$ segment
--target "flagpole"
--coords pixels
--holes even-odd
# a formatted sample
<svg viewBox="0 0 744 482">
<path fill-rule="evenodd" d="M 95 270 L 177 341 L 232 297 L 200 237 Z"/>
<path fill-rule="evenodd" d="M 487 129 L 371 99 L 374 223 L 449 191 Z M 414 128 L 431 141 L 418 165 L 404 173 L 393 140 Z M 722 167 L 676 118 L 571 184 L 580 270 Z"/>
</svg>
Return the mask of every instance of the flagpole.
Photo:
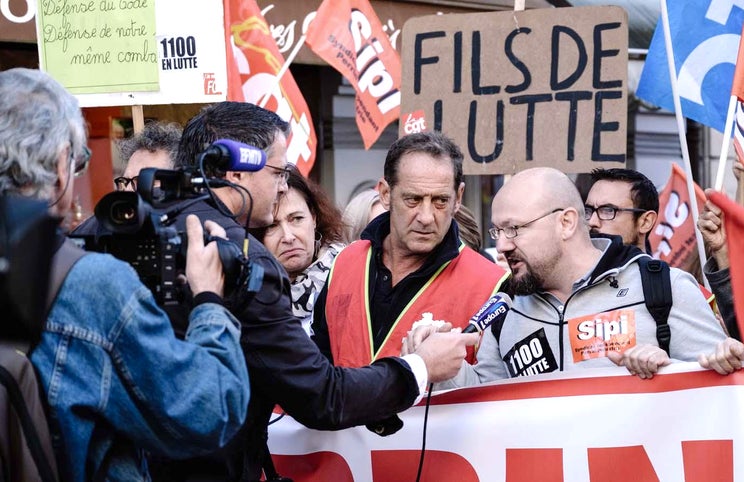
<svg viewBox="0 0 744 482">
<path fill-rule="evenodd" d="M 730 99 L 725 126 L 716 177 L 715 179 L 714 188 L 717 191 L 722 191 L 723 184 L 729 149 L 731 138 L 738 99 L 736 95 L 732 95 Z"/>
<path fill-rule="evenodd" d="M 281 79 L 288 69 L 293 60 L 297 56 L 305 41 L 306 35 L 304 32 L 299 38 L 293 49 L 276 75 L 276 80 L 274 85 L 264 94 L 260 100 L 259 107 L 264 108 L 267 103 L 274 88 L 280 83 Z"/>
<path fill-rule="evenodd" d="M 666 0 L 660 0 L 661 14 L 669 71 L 674 103 L 675 115 L 677 121 L 678 133 L 687 180 L 686 179 L 694 225 L 694 230 L 697 243 L 697 249 L 701 264 L 701 270 L 705 263 L 706 259 L 703 239 L 700 230 L 696 228 L 699 214 L 688 148 L 685 134 L 684 121 L 679 94 L 677 86 L 677 77 L 676 68 L 672 46 L 671 34 Z M 710 286 L 707 279 L 703 276 L 703 282 L 706 289 L 710 290 Z"/>
</svg>

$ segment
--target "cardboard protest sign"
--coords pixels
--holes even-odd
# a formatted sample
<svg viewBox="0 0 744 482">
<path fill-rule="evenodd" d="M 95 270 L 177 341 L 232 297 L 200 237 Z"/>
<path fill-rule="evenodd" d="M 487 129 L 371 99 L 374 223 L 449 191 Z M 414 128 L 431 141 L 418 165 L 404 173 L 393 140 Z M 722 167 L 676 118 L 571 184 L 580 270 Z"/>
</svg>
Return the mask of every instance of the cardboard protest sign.
<svg viewBox="0 0 744 482">
<path fill-rule="evenodd" d="M 619 7 L 578 7 L 566 8 L 416 17 L 405 23 L 402 34 L 401 135 L 422 130 L 439 130 L 456 140 L 465 154 L 465 174 L 496 174 L 513 173 L 529 167 L 550 166 L 566 172 L 587 172 L 596 167 L 621 167 L 625 164 L 627 111 L 627 13 Z"/>
<path fill-rule="evenodd" d="M 74 94 L 82 107 L 184 103 L 209 103 L 225 100 L 227 91 L 225 43 L 222 0 L 117 0 L 91 1 L 77 0 L 73 2 L 41 2 L 37 23 L 41 66 Z"/>
</svg>

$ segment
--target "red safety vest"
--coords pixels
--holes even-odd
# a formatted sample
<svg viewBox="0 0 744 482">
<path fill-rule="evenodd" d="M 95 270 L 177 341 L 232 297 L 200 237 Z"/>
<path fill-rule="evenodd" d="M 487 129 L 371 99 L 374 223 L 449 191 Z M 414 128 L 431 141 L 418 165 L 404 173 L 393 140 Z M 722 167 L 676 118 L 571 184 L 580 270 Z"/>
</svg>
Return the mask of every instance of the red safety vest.
<svg viewBox="0 0 744 482">
<path fill-rule="evenodd" d="M 398 318 L 378 351 L 374 352 L 370 319 L 368 282 L 372 251 L 370 241 L 362 240 L 353 243 L 342 250 L 335 261 L 328 280 L 328 292 L 326 304 L 326 318 L 334 363 L 338 366 L 353 367 L 364 366 L 379 358 L 399 355 L 403 338 L 424 312 L 431 312 L 434 320 L 445 320 L 457 327 L 466 327 L 471 316 L 499 289 L 509 273 L 463 244 L 457 257 L 441 266 L 412 299 Z M 467 360 L 472 364 L 475 358 L 469 347 Z"/>
</svg>

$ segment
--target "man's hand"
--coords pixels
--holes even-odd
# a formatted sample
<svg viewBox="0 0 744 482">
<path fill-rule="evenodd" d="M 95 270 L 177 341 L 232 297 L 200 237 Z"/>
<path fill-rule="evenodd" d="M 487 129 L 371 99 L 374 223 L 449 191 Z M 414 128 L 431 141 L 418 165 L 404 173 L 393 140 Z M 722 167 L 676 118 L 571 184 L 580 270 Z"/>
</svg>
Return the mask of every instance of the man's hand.
<svg viewBox="0 0 744 482">
<path fill-rule="evenodd" d="M 645 344 L 635 346 L 622 353 L 616 352 L 609 352 L 607 356 L 614 363 L 619 366 L 625 366 L 632 375 L 637 375 L 642 379 L 651 379 L 657 373 L 659 368 L 670 364 L 671 362 L 666 352 L 656 345 Z"/>
<path fill-rule="evenodd" d="M 428 325 L 420 326 L 408 332 L 407 337 L 402 340 L 401 356 L 404 356 L 408 354 L 414 353 L 421 343 L 432 334 L 439 332 L 447 333 L 452 331 L 452 323 L 446 322 L 439 327 L 435 325 Z"/>
<path fill-rule="evenodd" d="M 466 347 L 475 345 L 479 339 L 479 333 L 463 334 L 458 331 L 453 331 L 448 333 L 435 332 L 430 334 L 417 348 L 413 353 L 419 355 L 425 363 L 428 371 L 429 383 L 435 383 L 450 379 L 457 374 L 466 355 Z"/>
<path fill-rule="evenodd" d="M 734 339 L 729 337 L 717 345 L 714 353 L 707 355 L 701 354 L 698 358 L 699 363 L 703 368 L 712 369 L 723 375 L 732 373 L 742 368 L 742 358 L 744 354 L 744 344 Z"/>
<path fill-rule="evenodd" d="M 700 231 L 706 246 L 711 250 L 711 254 L 715 259 L 719 269 L 723 269 L 728 268 L 729 264 L 727 251 L 726 236 L 725 229 L 723 223 L 723 214 L 720 208 L 711 202 L 707 200 L 702 211 L 699 216 L 697 226 Z M 706 189 L 706 195 L 716 191 L 712 189 Z"/>
<path fill-rule="evenodd" d="M 191 290 L 194 296 L 202 292 L 213 292 L 223 297 L 224 279 L 224 274 L 218 251 L 217 243 L 213 242 L 204 246 L 204 235 L 201 223 L 196 215 L 188 215 L 186 222 L 188 241 L 186 275 Z M 205 226 L 210 235 L 219 237 L 226 238 L 226 231 L 213 221 L 206 221 Z"/>
</svg>

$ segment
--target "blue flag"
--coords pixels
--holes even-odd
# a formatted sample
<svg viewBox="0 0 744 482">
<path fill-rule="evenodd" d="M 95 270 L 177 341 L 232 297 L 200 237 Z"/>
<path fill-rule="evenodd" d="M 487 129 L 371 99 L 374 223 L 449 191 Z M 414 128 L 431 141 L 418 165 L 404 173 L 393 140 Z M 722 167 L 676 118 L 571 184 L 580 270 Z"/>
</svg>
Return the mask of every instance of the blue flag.
<svg viewBox="0 0 744 482">
<path fill-rule="evenodd" d="M 744 10 L 738 0 L 669 0 L 667 4 L 681 107 L 684 116 L 723 132 L 727 113 L 740 37 L 744 20 Z M 640 98 L 671 111 L 675 111 L 664 39 L 663 24 L 659 18 L 636 94 Z"/>
</svg>

